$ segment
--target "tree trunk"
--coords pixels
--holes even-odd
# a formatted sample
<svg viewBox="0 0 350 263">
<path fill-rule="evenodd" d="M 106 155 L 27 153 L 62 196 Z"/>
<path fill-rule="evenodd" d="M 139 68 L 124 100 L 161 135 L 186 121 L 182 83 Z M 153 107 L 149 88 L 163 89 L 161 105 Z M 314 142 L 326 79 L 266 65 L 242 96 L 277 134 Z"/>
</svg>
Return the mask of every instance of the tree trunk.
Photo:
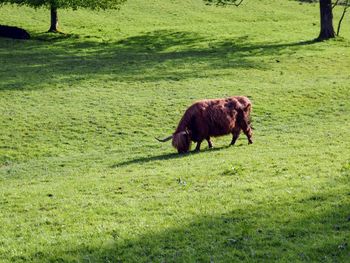
<svg viewBox="0 0 350 263">
<path fill-rule="evenodd" d="M 331 0 L 321 0 L 319 1 L 320 7 L 320 14 L 321 28 L 320 33 L 317 39 L 317 40 L 321 41 L 336 37 L 335 36 L 333 25 L 332 4 Z"/>
<path fill-rule="evenodd" d="M 58 19 L 57 8 L 52 6 L 51 7 L 51 25 L 49 30 L 47 31 L 50 32 L 58 32 Z"/>
<path fill-rule="evenodd" d="M 340 19 L 338 23 L 337 32 L 337 34 L 335 35 L 339 36 L 341 24 L 344 17 L 346 13 L 349 6 L 349 0 L 347 0 L 345 4 L 345 8 L 344 6 L 343 12 Z"/>
</svg>

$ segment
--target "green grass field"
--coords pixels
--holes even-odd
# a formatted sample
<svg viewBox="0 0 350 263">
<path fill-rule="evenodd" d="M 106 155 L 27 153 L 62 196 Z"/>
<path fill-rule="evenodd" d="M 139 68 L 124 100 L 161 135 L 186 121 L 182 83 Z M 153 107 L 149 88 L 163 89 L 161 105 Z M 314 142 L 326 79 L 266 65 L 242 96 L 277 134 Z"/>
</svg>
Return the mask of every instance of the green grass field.
<svg viewBox="0 0 350 263">
<path fill-rule="evenodd" d="M 0 38 L 0 262 L 334 262 L 349 262 L 350 252 L 350 16 L 344 19 L 340 39 L 312 44 L 319 31 L 319 5 L 277 0 L 247 1 L 238 8 L 207 7 L 201 0 L 130 0 L 118 11 L 59 10 L 60 26 L 65 35 L 47 34 L 49 15 L 48 10 L 8 6 L 0 6 L 0 24 L 14 25 L 27 29 L 33 37 L 28 41 Z M 253 102 L 254 144 L 248 146 L 245 136 L 241 136 L 235 147 L 228 147 L 231 136 L 215 138 L 212 151 L 204 144 L 200 153 L 178 155 L 170 143 L 160 144 L 153 138 L 166 136 L 172 133 L 186 108 L 197 99 L 223 97 L 233 95 L 247 95 Z M 339 20 L 340 9 L 335 11 L 335 22 Z"/>
</svg>

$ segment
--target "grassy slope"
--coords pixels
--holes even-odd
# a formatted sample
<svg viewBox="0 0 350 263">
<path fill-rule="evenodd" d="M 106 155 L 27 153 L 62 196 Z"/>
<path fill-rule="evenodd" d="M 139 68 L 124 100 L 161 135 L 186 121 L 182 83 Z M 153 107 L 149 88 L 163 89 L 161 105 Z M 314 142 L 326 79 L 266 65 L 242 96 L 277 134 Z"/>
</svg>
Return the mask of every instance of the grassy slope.
<svg viewBox="0 0 350 263">
<path fill-rule="evenodd" d="M 20 26 L 29 30 L 35 39 L 24 42 L 0 38 L 0 166 L 0 261 L 10 262 L 47 261 L 59 262 L 82 261 L 184 262 L 199 261 L 230 262 L 234 260 L 259 261 L 307 261 L 344 262 L 349 257 L 350 215 L 350 124 L 349 27 L 345 22 L 341 31 L 345 39 L 314 44 L 307 43 L 318 34 L 318 8 L 314 5 L 300 5 L 293 1 L 267 1 L 249 2 L 237 9 L 207 7 L 200 1 L 153 1 L 131 0 L 118 12 L 60 11 L 62 30 L 73 34 L 66 37 L 48 36 L 42 33 L 48 28 L 48 11 L 4 6 L 0 10 L 0 23 Z M 248 94 L 254 103 L 255 144 L 247 147 L 245 137 L 241 137 L 236 147 L 228 148 L 229 136 L 214 139 L 214 150 L 207 150 L 205 144 L 201 153 L 178 156 L 168 144 L 158 144 L 152 137 L 166 135 L 173 131 L 185 108 L 197 99 L 221 97 L 235 94 Z"/>
</svg>

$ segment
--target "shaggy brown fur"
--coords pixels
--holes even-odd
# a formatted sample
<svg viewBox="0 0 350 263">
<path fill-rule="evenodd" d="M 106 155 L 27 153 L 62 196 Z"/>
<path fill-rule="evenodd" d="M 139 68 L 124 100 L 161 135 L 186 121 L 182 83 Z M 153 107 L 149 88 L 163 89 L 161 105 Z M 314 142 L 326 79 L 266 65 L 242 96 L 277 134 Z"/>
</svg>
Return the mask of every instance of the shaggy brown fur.
<svg viewBox="0 0 350 263">
<path fill-rule="evenodd" d="M 172 137 L 168 137 L 167 139 L 172 138 L 172 145 L 177 149 L 179 153 L 184 153 L 189 151 L 191 145 L 191 141 L 197 142 L 196 151 L 200 151 L 200 145 L 203 140 L 207 140 L 210 149 L 212 145 L 210 137 L 222 136 L 230 133 L 233 135 L 231 145 L 235 143 L 242 129 L 248 139 L 249 144 L 252 143 L 252 131 L 249 120 L 252 106 L 250 101 L 247 97 L 239 96 L 222 99 L 201 100 L 195 103 L 187 109 L 179 123 L 177 128 Z"/>
</svg>

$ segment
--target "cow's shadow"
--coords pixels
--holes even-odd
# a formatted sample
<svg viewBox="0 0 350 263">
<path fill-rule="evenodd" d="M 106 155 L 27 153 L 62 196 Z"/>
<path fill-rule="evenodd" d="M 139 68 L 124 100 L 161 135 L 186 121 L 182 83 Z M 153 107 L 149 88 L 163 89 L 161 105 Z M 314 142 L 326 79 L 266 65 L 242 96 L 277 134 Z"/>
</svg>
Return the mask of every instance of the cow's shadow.
<svg viewBox="0 0 350 263">
<path fill-rule="evenodd" d="M 210 154 L 210 153 L 218 151 L 232 147 L 240 147 L 244 144 L 239 144 L 234 146 L 228 145 L 221 146 L 217 147 L 214 147 L 210 149 L 206 147 L 204 148 L 199 151 L 191 150 L 191 151 L 187 153 L 181 154 L 175 152 L 163 154 L 159 155 L 142 157 L 136 158 L 129 160 L 124 161 L 111 165 L 111 168 L 115 168 L 122 167 L 134 164 L 140 164 L 147 163 L 155 161 L 164 161 L 174 159 L 186 158 L 199 154 Z"/>
</svg>

